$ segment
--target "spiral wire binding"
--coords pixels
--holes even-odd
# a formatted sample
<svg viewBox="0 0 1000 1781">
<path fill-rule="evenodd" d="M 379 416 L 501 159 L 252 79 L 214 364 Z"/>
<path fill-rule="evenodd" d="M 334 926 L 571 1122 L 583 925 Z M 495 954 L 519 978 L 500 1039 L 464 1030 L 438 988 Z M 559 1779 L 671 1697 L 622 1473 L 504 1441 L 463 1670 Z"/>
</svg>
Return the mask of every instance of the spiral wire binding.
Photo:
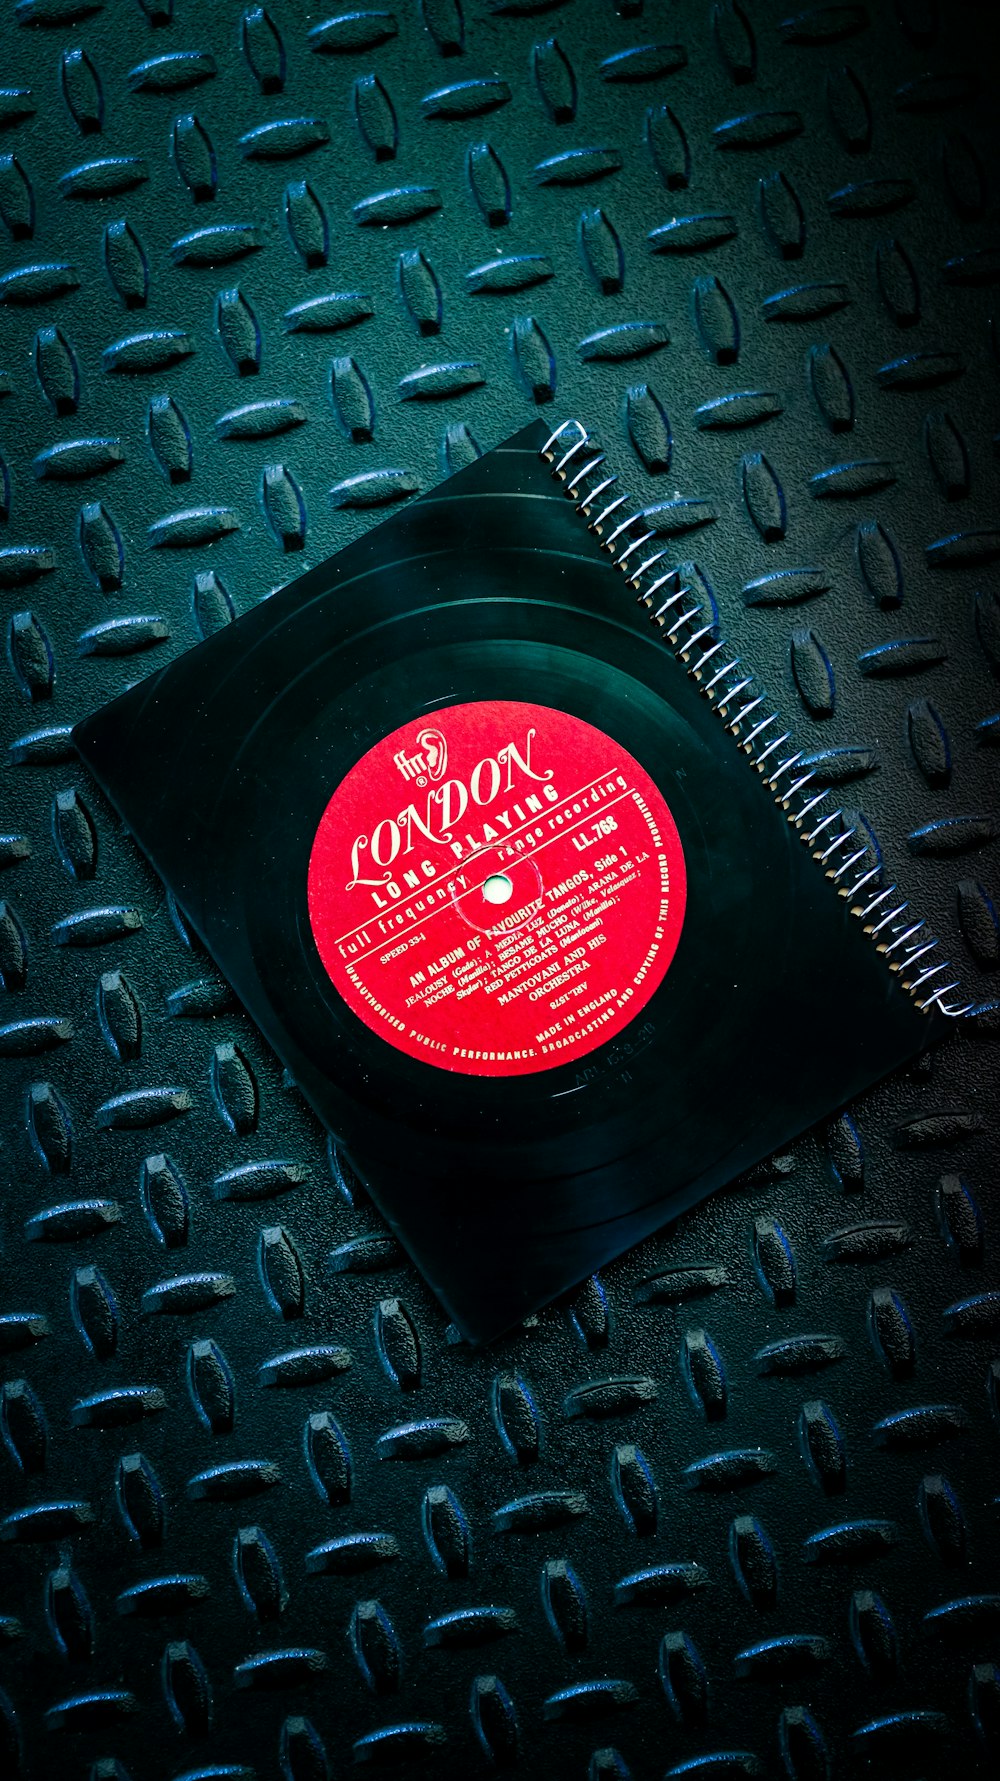
<svg viewBox="0 0 1000 1781">
<path fill-rule="evenodd" d="M 602 474 L 607 460 L 580 420 L 569 419 L 552 432 L 539 452 L 574 504 L 672 648 L 764 780 L 776 803 L 857 917 L 919 1009 L 957 1018 L 972 1011 L 974 1003 L 949 1003 L 944 999 L 959 987 L 959 980 L 940 981 L 950 970 L 947 960 L 933 958 L 940 944 L 913 913 L 895 885 L 880 888 L 881 866 L 862 867 L 868 858 L 867 845 L 849 849 L 857 829 L 845 825 L 841 808 L 823 812 L 830 789 L 813 789 L 814 771 L 800 770 L 803 759 L 767 698 L 719 632 L 713 614 L 703 623 L 704 609 L 667 561 L 667 549 L 642 550 L 657 538 L 642 511 L 627 511 L 628 494 L 616 491 L 618 475 Z M 564 450 L 565 434 L 575 427 L 576 438 Z"/>
</svg>

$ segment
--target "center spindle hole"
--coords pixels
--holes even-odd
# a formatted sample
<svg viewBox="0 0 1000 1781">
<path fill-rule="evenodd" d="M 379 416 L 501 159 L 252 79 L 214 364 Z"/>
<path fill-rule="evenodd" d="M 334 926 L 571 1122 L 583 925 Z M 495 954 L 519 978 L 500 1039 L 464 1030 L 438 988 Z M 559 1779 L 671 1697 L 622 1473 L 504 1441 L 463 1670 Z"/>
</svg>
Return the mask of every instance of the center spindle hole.
<svg viewBox="0 0 1000 1781">
<path fill-rule="evenodd" d="M 500 905 L 506 903 L 510 898 L 513 892 L 513 883 L 506 873 L 495 873 L 487 877 L 483 885 L 483 894 L 486 901 L 493 905 Z"/>
</svg>

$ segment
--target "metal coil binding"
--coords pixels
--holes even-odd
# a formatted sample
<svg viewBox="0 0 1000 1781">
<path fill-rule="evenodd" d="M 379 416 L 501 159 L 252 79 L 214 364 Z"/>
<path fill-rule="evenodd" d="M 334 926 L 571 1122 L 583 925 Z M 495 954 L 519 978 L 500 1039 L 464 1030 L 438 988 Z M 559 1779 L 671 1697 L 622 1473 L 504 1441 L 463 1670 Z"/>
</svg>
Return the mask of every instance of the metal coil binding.
<svg viewBox="0 0 1000 1781">
<path fill-rule="evenodd" d="M 862 869 L 867 847 L 849 848 L 857 832 L 843 822 L 841 809 L 822 810 L 831 791 L 813 789 L 814 772 L 797 770 L 803 757 L 752 675 L 718 632 L 714 614 L 704 623 L 704 610 L 668 562 L 666 548 L 643 549 L 657 537 L 640 511 L 628 511 L 628 493 L 617 492 L 618 474 L 603 474 L 607 460 L 580 420 L 569 419 L 552 432 L 539 452 L 599 541 L 686 668 L 759 773 L 780 808 L 873 941 L 919 1009 L 956 1018 L 971 1011 L 973 1003 L 951 1003 L 945 999 L 960 986 L 957 978 L 941 981 L 951 970 L 947 961 L 933 957 L 940 947 L 923 920 L 914 918 L 895 885 L 881 888 L 879 866 Z M 571 428 L 577 433 L 567 446 L 565 436 Z"/>
</svg>

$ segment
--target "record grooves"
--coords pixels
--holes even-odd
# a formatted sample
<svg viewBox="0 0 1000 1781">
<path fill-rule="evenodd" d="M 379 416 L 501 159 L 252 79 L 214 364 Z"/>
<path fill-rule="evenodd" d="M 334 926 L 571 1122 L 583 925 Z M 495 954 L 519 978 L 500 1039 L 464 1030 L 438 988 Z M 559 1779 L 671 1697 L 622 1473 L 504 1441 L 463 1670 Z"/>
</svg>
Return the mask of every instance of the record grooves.
<svg viewBox="0 0 1000 1781">
<path fill-rule="evenodd" d="M 302 1092 L 340 1142 L 461 1330 L 473 1341 L 493 1336 L 800 1132 L 928 1044 L 955 988 L 836 818 L 826 816 L 780 726 L 685 588 L 575 422 L 553 434 L 537 422 L 77 727 L 79 749 Z"/>
</svg>

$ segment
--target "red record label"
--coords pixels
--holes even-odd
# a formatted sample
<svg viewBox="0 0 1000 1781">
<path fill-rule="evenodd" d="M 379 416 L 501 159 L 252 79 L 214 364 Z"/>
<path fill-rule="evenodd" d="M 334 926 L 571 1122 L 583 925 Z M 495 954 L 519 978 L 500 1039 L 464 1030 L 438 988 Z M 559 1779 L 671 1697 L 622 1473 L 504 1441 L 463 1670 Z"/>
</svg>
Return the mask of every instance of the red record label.
<svg viewBox="0 0 1000 1781">
<path fill-rule="evenodd" d="M 522 1075 L 556 1067 L 596 1049 L 628 1025 L 662 982 L 677 948 L 684 916 L 686 885 L 683 850 L 669 807 L 648 774 L 621 745 L 590 723 L 556 709 L 515 701 L 488 701 L 448 706 L 393 731 L 363 755 L 334 791 L 318 825 L 308 866 L 308 910 L 317 949 L 333 984 L 357 1017 L 395 1048 L 443 1069 L 482 1076 Z"/>
</svg>

